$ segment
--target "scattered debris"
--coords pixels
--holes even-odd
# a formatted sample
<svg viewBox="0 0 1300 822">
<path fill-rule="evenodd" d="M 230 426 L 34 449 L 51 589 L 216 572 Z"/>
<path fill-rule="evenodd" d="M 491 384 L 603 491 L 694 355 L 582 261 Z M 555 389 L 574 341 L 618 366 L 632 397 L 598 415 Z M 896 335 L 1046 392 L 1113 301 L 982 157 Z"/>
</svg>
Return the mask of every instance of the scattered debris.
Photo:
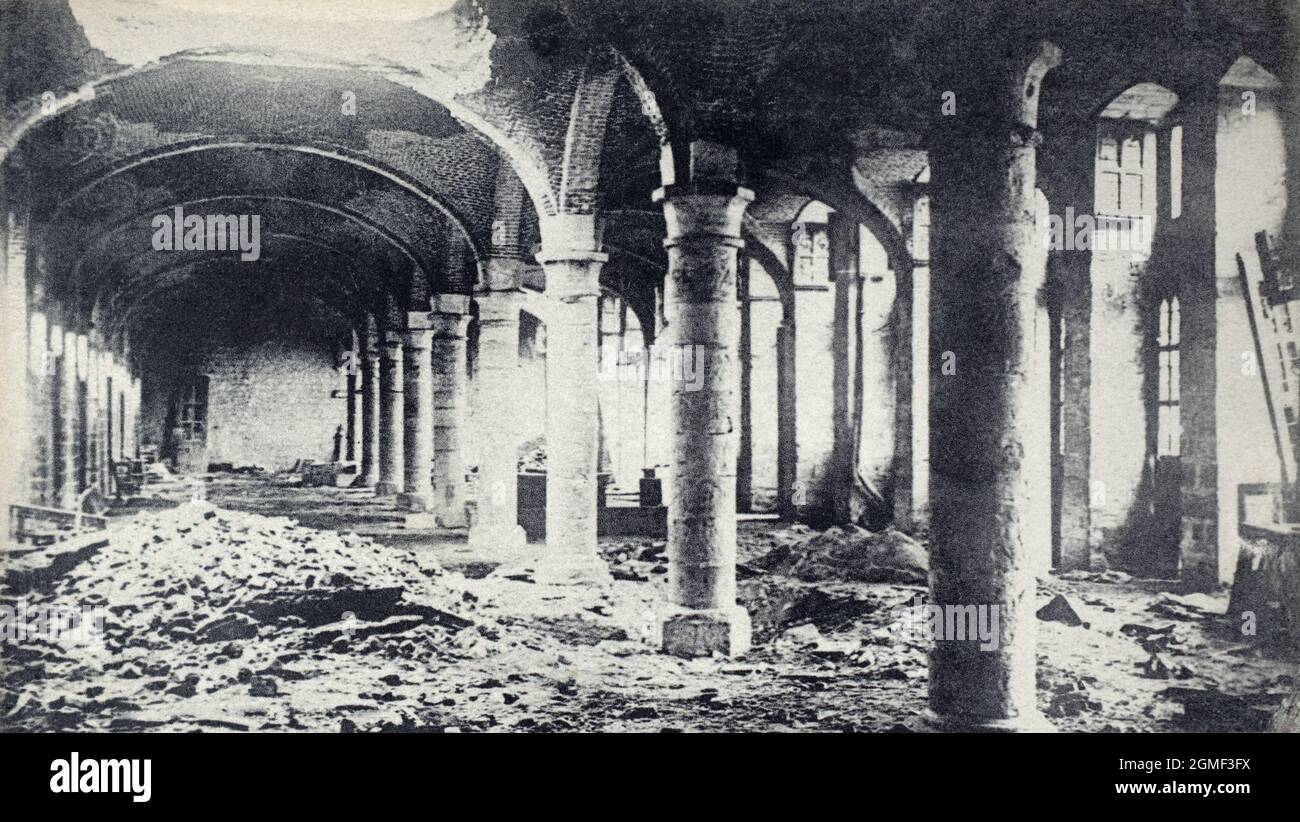
<svg viewBox="0 0 1300 822">
<path fill-rule="evenodd" d="M 1215 597 L 1202 593 L 1179 595 L 1163 592 L 1148 608 L 1151 612 L 1170 619 L 1195 620 L 1224 615 L 1227 611 L 1227 600 L 1223 597 Z"/>
<path fill-rule="evenodd" d="M 1119 584 L 1129 583 L 1133 577 L 1126 572 L 1115 570 L 1093 571 L 1077 569 L 1058 574 L 1057 578 L 1070 581 L 1083 581 Z"/>
<path fill-rule="evenodd" d="M 1081 626 L 1088 629 L 1089 623 L 1081 618 L 1074 607 L 1064 595 L 1056 594 L 1049 603 L 1038 610 L 1036 615 L 1041 620 L 1060 623 L 1071 626 Z"/>
<path fill-rule="evenodd" d="M 899 531 L 872 532 L 855 526 L 843 527 L 835 526 L 807 540 L 779 546 L 765 556 L 750 564 L 765 571 L 784 573 L 806 582 L 837 580 L 862 582 L 925 583 L 928 578 L 928 557 L 923 546 Z"/>
<path fill-rule="evenodd" d="M 1266 730 L 1284 695 L 1265 694 L 1255 698 L 1226 694 L 1217 690 L 1180 687 L 1171 687 L 1163 690 L 1159 695 L 1180 703 L 1183 708 L 1183 714 L 1178 723 L 1186 729 L 1203 732 L 1223 731 L 1254 732 Z"/>
<path fill-rule="evenodd" d="M 382 544 L 350 533 L 305 528 L 289 518 L 242 513 L 188 501 L 178 508 L 111 518 L 110 544 L 27 596 L 35 603 L 99 604 L 109 609 L 103 645 L 10 644 L 1 650 L 0 726 L 7 730 L 230 730 L 395 731 L 772 729 L 889 730 L 924 709 L 930 638 L 907 630 L 903 612 L 925 601 L 923 549 L 918 543 L 849 528 L 825 535 L 802 526 L 747 524 L 741 529 L 739 599 L 754 620 L 754 647 L 744 658 L 683 660 L 654 653 L 668 566 L 662 539 L 603 540 L 610 566 L 630 578 L 603 589 L 544 585 L 493 573 L 473 580 L 443 569 L 458 549 Z M 1295 687 L 1285 662 L 1221 633 L 1206 601 L 1160 597 L 1145 586 L 1049 578 L 1037 603 L 1049 615 L 1064 602 L 1061 621 L 1042 621 L 1039 628 L 1039 705 L 1062 730 L 1158 730 L 1203 728 L 1205 697 L 1185 711 L 1179 694 L 1204 690 L 1240 700 L 1253 723 Z M 277 492 L 303 517 L 312 499 L 330 513 L 373 500 L 366 494 L 327 487 L 275 491 L 275 477 L 222 477 L 208 484 L 218 495 L 244 489 L 236 502 L 274 513 Z M 906 582 L 863 582 L 864 558 L 889 553 L 861 545 L 882 540 L 918 550 Z M 1148 609 L 1162 603 L 1180 613 L 1170 617 Z M 1230 709 L 1217 729 L 1233 729 Z M 1079 632 L 1067 614 L 1092 625 Z"/>
</svg>

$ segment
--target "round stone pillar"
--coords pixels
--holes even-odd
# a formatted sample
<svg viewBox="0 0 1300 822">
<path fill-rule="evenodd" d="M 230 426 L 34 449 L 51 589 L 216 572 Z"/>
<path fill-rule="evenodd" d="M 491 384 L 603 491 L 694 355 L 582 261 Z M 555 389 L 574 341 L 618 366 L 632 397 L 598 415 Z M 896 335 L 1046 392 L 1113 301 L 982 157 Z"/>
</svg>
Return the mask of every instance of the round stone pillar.
<svg viewBox="0 0 1300 822">
<path fill-rule="evenodd" d="M 519 334 L 522 294 L 516 290 L 487 292 L 478 296 L 477 407 L 474 414 L 479 453 L 478 480 L 474 517 L 469 534 L 470 545 L 476 553 L 511 552 L 525 543 L 524 530 L 517 523 L 518 451 L 521 439 L 517 420 L 529 411 L 519 391 Z"/>
<path fill-rule="evenodd" d="M 54 497 L 56 507 L 70 509 L 75 508 L 77 493 L 75 465 L 76 417 L 76 392 L 77 382 L 76 359 L 76 334 L 57 325 L 51 331 L 52 346 L 56 346 L 56 360 L 52 404 L 54 437 L 55 442 L 52 450 Z"/>
<path fill-rule="evenodd" d="M 434 463 L 433 510 L 438 524 L 445 528 L 463 528 L 467 526 L 463 436 L 468 388 L 466 334 L 469 318 L 469 298 L 463 295 L 441 294 L 433 298 L 431 315 L 433 355 L 432 405 L 435 457 Z"/>
<path fill-rule="evenodd" d="M 536 577 L 540 583 L 605 582 L 612 580 L 597 548 L 597 308 L 600 269 L 609 256 L 590 247 L 596 244 L 587 237 L 570 246 L 547 245 L 545 227 L 543 249 L 537 259 L 545 268 L 547 308 L 546 313 L 546 545 L 536 564 Z"/>
<path fill-rule="evenodd" d="M 359 341 L 359 355 L 358 360 L 361 402 L 361 464 L 353 487 L 374 487 L 379 479 L 379 412 L 380 348 L 377 334 L 372 327 Z"/>
<path fill-rule="evenodd" d="M 737 310 L 737 251 L 743 244 L 740 235 L 742 216 L 754 194 L 746 189 L 733 187 L 730 193 L 700 193 L 663 189 L 655 193 L 665 210 L 669 264 L 665 288 L 666 341 L 670 354 L 704 366 L 692 381 L 678 380 L 672 384 L 671 411 L 673 433 L 671 495 L 668 504 L 668 551 L 671 602 L 661 624 L 664 651 L 681 656 L 740 655 L 750 647 L 751 629 L 748 613 L 736 603 L 736 472 L 739 443 L 739 316 Z"/>
<path fill-rule="evenodd" d="M 406 330 L 402 335 L 403 350 L 404 422 L 403 455 L 404 488 L 397 498 L 398 506 L 411 512 L 429 512 L 433 505 L 433 483 L 431 477 L 434 458 L 434 385 L 431 355 L 433 336 L 429 315 L 424 313 L 410 313 Z"/>
<path fill-rule="evenodd" d="M 1038 349 L 1047 338 L 1044 294 L 1046 248 L 1035 218 L 1037 99 L 1042 77 L 1060 57 L 1054 46 L 1044 44 L 1016 65 L 990 67 L 987 87 L 962 93 L 970 123 L 954 122 L 931 148 L 931 361 L 952 367 L 932 374 L 930 421 L 931 486 L 930 577 L 931 587 L 930 622 L 953 630 L 935 638 L 930 656 L 929 725 L 947 730 L 1050 730 L 1036 707 L 1035 552 L 1050 551 L 1050 514 L 1034 497 L 1048 492 L 1037 480 L 1050 459 L 1050 385 L 1047 353 Z"/>
<path fill-rule="evenodd" d="M 390 331 L 383 334 L 379 373 L 380 394 L 379 401 L 379 479 L 375 486 L 375 496 L 388 496 L 396 494 L 403 490 L 404 474 L 404 414 L 402 342 L 399 332 Z"/>
<path fill-rule="evenodd" d="M 358 428 L 357 410 L 358 388 L 358 377 L 360 370 L 357 361 L 358 355 L 354 346 L 345 377 L 345 417 L 344 448 L 343 461 L 353 463 L 357 460 Z"/>
</svg>

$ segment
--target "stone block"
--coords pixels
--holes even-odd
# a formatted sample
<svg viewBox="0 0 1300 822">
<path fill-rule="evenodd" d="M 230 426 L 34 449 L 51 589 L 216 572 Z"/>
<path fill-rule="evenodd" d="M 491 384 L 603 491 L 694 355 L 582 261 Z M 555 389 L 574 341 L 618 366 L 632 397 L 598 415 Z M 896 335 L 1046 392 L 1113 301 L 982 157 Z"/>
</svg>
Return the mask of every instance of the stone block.
<svg viewBox="0 0 1300 822">
<path fill-rule="evenodd" d="M 742 606 L 737 605 L 730 608 L 711 610 L 679 610 L 664 617 L 661 626 L 663 652 L 684 657 L 705 657 L 717 653 L 727 657 L 737 657 L 750 650 L 752 633 L 750 616 Z"/>
</svg>

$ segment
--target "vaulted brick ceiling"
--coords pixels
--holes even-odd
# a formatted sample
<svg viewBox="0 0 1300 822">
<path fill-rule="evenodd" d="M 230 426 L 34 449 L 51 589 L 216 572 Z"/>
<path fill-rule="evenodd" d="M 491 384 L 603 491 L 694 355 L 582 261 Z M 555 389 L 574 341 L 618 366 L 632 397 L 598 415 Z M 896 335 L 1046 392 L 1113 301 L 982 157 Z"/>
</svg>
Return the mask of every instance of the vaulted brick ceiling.
<svg viewBox="0 0 1300 822">
<path fill-rule="evenodd" d="M 290 9 L 256 8 L 243 12 L 260 20 L 286 16 L 286 25 L 240 25 L 238 17 L 197 2 L 181 9 L 114 0 L 15 3 L 2 92 L 10 124 L 31 116 L 43 93 L 70 95 L 82 83 L 97 82 L 94 98 L 40 122 L 18 145 L 30 172 L 34 216 L 54 242 L 45 244 L 50 288 L 71 290 L 93 309 L 98 281 L 77 282 L 91 259 L 98 276 L 141 264 L 133 254 L 149 215 L 172 205 L 259 207 L 276 217 L 271 241 L 286 248 L 308 235 L 342 253 L 321 258 L 321 276 L 336 282 L 384 283 L 394 296 L 468 286 L 443 277 L 451 239 L 462 234 L 480 259 L 493 252 L 493 219 L 504 213 L 499 199 L 502 165 L 528 190 L 520 224 L 507 228 L 511 253 L 529 254 L 538 234 L 534 213 L 604 211 L 615 279 L 624 287 L 636 270 L 654 283 L 662 269 L 658 216 L 648 194 L 661 183 L 660 146 L 670 146 L 677 178 L 685 176 L 686 142 L 703 137 L 734 145 L 741 153 L 747 183 L 760 190 L 754 213 L 785 214 L 784 200 L 817 197 L 862 215 L 900 259 L 906 255 L 897 231 L 853 174 L 853 163 L 878 151 L 918 151 L 938 119 L 938 92 L 988 72 L 980 60 L 999 30 L 1051 38 L 1063 46 L 1065 61 L 1047 77 L 1041 126 L 1048 130 L 1065 117 L 1089 117 L 1139 81 L 1158 83 L 1178 94 L 1218 77 L 1244 52 L 1274 73 L 1287 61 L 1273 3 L 1142 0 L 1116 7 L 1080 2 L 991 3 L 982 11 L 940 0 L 876 0 L 838 4 L 834 15 L 801 0 L 510 0 L 384 5 L 343 15 L 287 19 Z M 345 94 L 355 99 L 355 115 L 342 111 Z"/>
</svg>

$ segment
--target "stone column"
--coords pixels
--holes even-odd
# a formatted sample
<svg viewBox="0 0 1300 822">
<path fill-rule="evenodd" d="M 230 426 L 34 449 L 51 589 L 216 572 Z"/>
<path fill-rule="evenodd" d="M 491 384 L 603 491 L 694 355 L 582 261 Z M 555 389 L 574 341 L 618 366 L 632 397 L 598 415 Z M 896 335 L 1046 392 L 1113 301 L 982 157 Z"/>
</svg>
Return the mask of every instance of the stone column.
<svg viewBox="0 0 1300 822">
<path fill-rule="evenodd" d="M 379 435 L 380 357 L 380 348 L 377 333 L 372 326 L 360 340 L 358 364 L 360 371 L 361 415 L 361 464 L 352 487 L 374 487 L 379 479 Z"/>
<path fill-rule="evenodd" d="M 98 421 L 100 436 L 98 465 L 100 492 L 107 496 L 112 490 L 112 456 L 111 452 L 112 438 L 110 428 L 112 416 L 110 411 L 111 393 L 112 357 L 110 352 L 102 351 L 99 356 L 100 366 L 97 389 L 100 394 L 98 406 Z"/>
<path fill-rule="evenodd" d="M 15 211 L 7 207 L 3 211 L 3 222 L 0 226 L 0 367 L 5 375 L 4 425 L 0 427 L 0 447 L 4 451 L 5 468 L 0 474 L 0 529 L 0 538 L 9 539 L 9 504 L 29 502 L 31 461 L 27 456 L 31 450 L 27 371 L 29 311 L 26 270 L 29 220 L 25 211 Z"/>
<path fill-rule="evenodd" d="M 128 397 L 128 406 L 129 422 L 128 426 L 129 448 L 128 455 L 134 458 L 139 456 L 140 437 L 141 425 L 140 414 L 142 403 L 142 385 L 140 377 L 132 375 L 130 379 L 130 393 Z"/>
<path fill-rule="evenodd" d="M 1056 517 L 1056 568 L 1061 571 L 1090 568 L 1095 547 L 1092 540 L 1092 466 L 1091 399 L 1093 282 L 1091 249 L 1075 247 L 1074 242 L 1049 252 L 1048 289 L 1055 311 L 1053 334 L 1054 397 L 1062 401 L 1053 452 L 1058 463 L 1050 502 L 1058 506 Z M 1097 147 L 1096 128 L 1088 112 L 1081 112 L 1057 125 L 1040 150 L 1040 188 L 1046 193 L 1051 213 L 1063 219 L 1068 214 L 1091 214 L 1095 199 L 1094 182 Z M 1108 330 L 1102 336 L 1112 336 L 1100 352 L 1099 372 L 1109 371 L 1106 359 L 1113 355 L 1115 340 Z M 1106 378 L 1111 387 L 1116 383 L 1113 372 Z M 1106 494 L 1098 494 L 1097 502 L 1104 502 Z"/>
<path fill-rule="evenodd" d="M 90 374 L 90 350 L 88 334 L 75 334 L 74 352 L 75 372 L 71 396 L 74 431 L 72 456 L 74 460 L 74 506 L 78 495 L 88 487 L 91 481 L 91 453 L 90 396 L 91 385 Z"/>
<path fill-rule="evenodd" d="M 403 490 L 404 475 L 403 362 L 401 337 L 399 332 L 388 331 L 383 333 L 381 358 L 379 364 L 379 447 L 378 452 L 379 478 L 374 487 L 376 496 L 388 496 L 396 494 Z"/>
<path fill-rule="evenodd" d="M 1037 101 L 1043 75 L 1060 60 L 1057 47 L 1041 42 L 1020 59 L 990 63 L 983 77 L 970 78 L 971 86 L 957 93 L 961 112 L 932 145 L 932 359 L 951 361 L 956 372 L 933 377 L 931 410 L 931 606 L 976 616 L 988 635 L 937 638 L 930 656 L 929 724 L 937 728 L 993 731 L 1050 729 L 1035 705 L 1035 556 L 1050 538 L 1049 512 L 1032 499 L 1049 491 L 1035 484 L 1049 458 L 1049 384 L 1039 325 L 1046 323 L 1043 290 L 1047 250 L 1035 221 L 1035 178 Z"/>
<path fill-rule="evenodd" d="M 29 314 L 28 343 L 28 371 L 31 389 L 28 410 L 30 433 L 27 439 L 32 450 L 32 462 L 27 470 L 31 478 L 29 497 L 35 503 L 41 505 L 53 505 L 54 490 L 52 486 L 53 473 L 52 424 L 51 404 L 53 395 L 54 357 L 50 349 L 48 324 L 45 313 L 32 310 Z"/>
<path fill-rule="evenodd" d="M 433 508 L 433 485 L 431 477 L 434 459 L 434 391 L 431 355 L 433 336 L 429 313 L 408 313 L 407 330 L 402 335 L 403 349 L 404 419 L 404 491 L 398 495 L 398 507 L 417 513 L 427 513 Z"/>
<path fill-rule="evenodd" d="M 861 332 L 858 313 L 859 279 L 859 223 L 839 213 L 832 213 L 828 227 L 830 274 L 833 282 L 832 351 L 832 448 L 829 514 L 834 525 L 849 525 L 853 520 L 852 502 L 858 465 L 856 422 L 857 418 L 856 389 Z"/>
<path fill-rule="evenodd" d="M 665 652 L 683 656 L 738 655 L 749 649 L 751 638 L 750 616 L 736 601 L 736 465 L 739 442 L 738 354 L 739 350 L 736 273 L 742 216 L 754 194 L 732 185 L 729 193 L 700 193 L 672 188 L 660 189 L 654 197 L 664 205 L 669 266 L 665 289 L 666 332 L 671 349 L 703 365 L 703 374 L 692 384 L 674 381 L 671 400 L 673 432 L 672 480 L 668 512 L 668 550 L 670 574 L 670 610 L 662 617 L 662 643 Z"/>
<path fill-rule="evenodd" d="M 88 337 L 86 368 L 84 375 L 86 399 L 85 404 L 85 433 L 84 482 L 82 489 L 99 486 L 99 456 L 101 451 L 99 418 L 100 378 L 100 361 L 99 352 L 93 338 Z"/>
<path fill-rule="evenodd" d="M 777 492 L 778 510 L 782 519 L 792 520 L 801 514 L 801 506 L 806 498 L 803 484 L 799 482 L 797 443 L 797 358 L 795 327 L 784 318 L 777 326 L 775 347 L 777 391 L 777 466 L 778 488 Z M 789 314 L 795 314 L 793 305 Z M 797 294 L 793 301 L 797 305 Z"/>
<path fill-rule="evenodd" d="M 474 517 L 469 533 L 470 545 L 476 553 L 509 552 L 522 546 L 525 541 L 523 530 L 517 523 L 518 451 L 521 437 L 518 431 L 518 418 L 529 411 L 519 391 L 519 331 L 522 294 L 513 288 L 478 295 L 477 407 L 474 415 L 479 442 L 478 483 Z M 497 261 L 490 260 L 488 266 L 490 271 Z"/>
<path fill-rule="evenodd" d="M 68 509 L 74 508 L 78 491 L 76 469 L 77 408 L 77 334 L 60 326 L 55 326 L 52 332 L 52 340 L 56 348 L 54 415 L 57 440 L 53 453 L 55 480 L 54 494 L 57 507 Z"/>
<path fill-rule="evenodd" d="M 857 441 L 856 470 L 878 495 L 866 508 L 868 523 L 874 527 L 892 521 L 896 526 L 909 522 L 911 509 L 910 410 L 907 400 L 900 402 L 897 385 L 910 392 L 911 344 L 910 299 L 896 300 L 896 280 L 884 249 L 869 232 L 863 232 L 860 258 L 863 266 L 858 282 L 860 345 L 855 359 L 860 378 L 856 389 L 857 415 L 855 435 Z"/>
<path fill-rule="evenodd" d="M 545 318 L 547 339 L 546 368 L 546 547 L 537 564 L 537 579 L 548 582 L 609 581 L 609 572 L 597 550 L 597 305 L 600 270 L 608 255 L 597 251 L 593 219 L 566 215 L 548 219 L 543 226 L 543 249 L 537 259 L 545 268 L 547 305 Z"/>
<path fill-rule="evenodd" d="M 797 517 L 820 529 L 834 522 L 834 502 L 837 483 L 835 440 L 835 374 L 837 353 L 835 332 L 836 296 L 830 278 L 828 225 L 823 222 L 798 222 L 793 232 L 792 273 L 794 292 L 793 356 L 794 360 L 794 452 L 796 471 L 790 491 L 789 507 Z"/>
<path fill-rule="evenodd" d="M 465 464 L 463 437 L 468 389 L 466 334 L 469 318 L 469 298 L 463 295 L 441 294 L 432 299 L 432 319 L 433 379 L 432 410 L 435 454 L 433 509 L 438 524 L 445 528 L 465 528 L 468 524 L 466 513 Z M 492 413 L 503 413 L 500 408 Z"/>
<path fill-rule="evenodd" d="M 345 442 L 343 458 L 346 462 L 353 463 L 357 460 L 358 428 L 357 410 L 358 386 L 358 377 L 360 373 L 359 356 L 355 335 L 350 349 L 345 378 Z"/>
<path fill-rule="evenodd" d="M 930 211 L 928 195 L 919 196 L 913 208 L 914 217 L 912 235 L 913 266 L 912 271 L 910 343 L 911 359 L 911 409 L 912 523 L 914 527 L 928 528 L 929 514 L 930 461 L 929 456 L 929 405 L 932 374 L 938 374 L 930 358 L 929 336 L 930 320 L 930 293 L 929 242 Z"/>
<path fill-rule="evenodd" d="M 780 381 L 778 374 L 779 361 L 777 337 L 783 314 L 782 302 L 771 278 L 752 265 L 748 306 L 751 345 L 750 350 L 751 496 L 754 511 L 774 511 L 779 504 L 778 490 L 781 486 L 779 461 L 781 413 L 779 409 Z"/>
</svg>

